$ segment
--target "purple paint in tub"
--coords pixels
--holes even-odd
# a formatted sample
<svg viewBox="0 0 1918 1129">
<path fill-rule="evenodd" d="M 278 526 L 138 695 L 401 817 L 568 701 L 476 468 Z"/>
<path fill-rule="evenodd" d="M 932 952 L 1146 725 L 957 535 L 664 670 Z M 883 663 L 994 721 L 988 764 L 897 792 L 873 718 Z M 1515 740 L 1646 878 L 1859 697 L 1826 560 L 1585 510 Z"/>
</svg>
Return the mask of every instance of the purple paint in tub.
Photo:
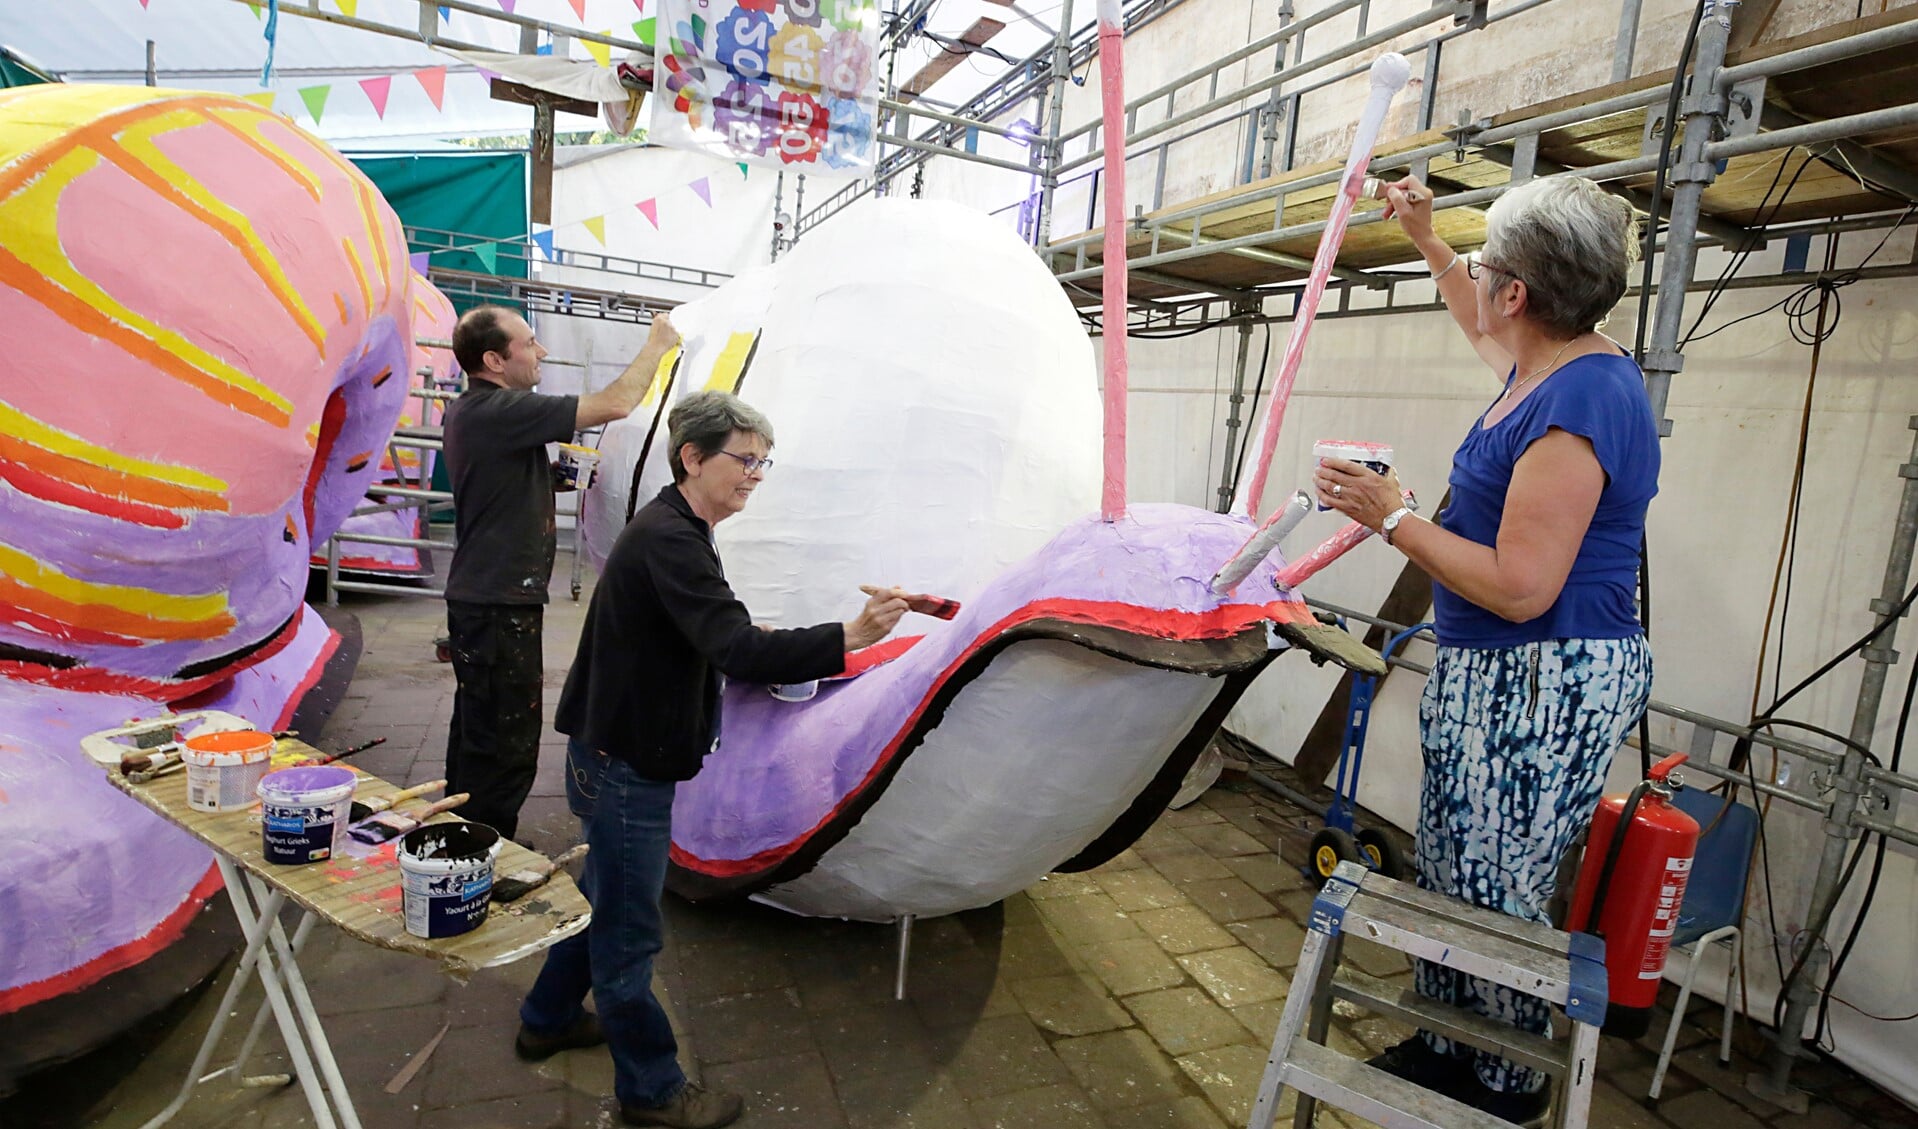
<svg viewBox="0 0 1918 1129">
<path fill-rule="evenodd" d="M 1312 448 L 1315 467 L 1328 458 L 1336 458 L 1359 463 L 1382 475 L 1388 473 L 1393 466 L 1394 452 L 1392 447 L 1386 444 L 1328 439 L 1316 441 Z M 1316 506 L 1319 511 L 1327 511 L 1332 508 L 1322 503 Z"/>
<path fill-rule="evenodd" d="M 347 823 L 351 800 L 358 778 L 352 770 L 339 766 L 303 766 L 270 772 L 260 780 L 257 791 L 262 804 L 263 857 L 269 862 L 288 866 L 332 858 Z"/>
</svg>

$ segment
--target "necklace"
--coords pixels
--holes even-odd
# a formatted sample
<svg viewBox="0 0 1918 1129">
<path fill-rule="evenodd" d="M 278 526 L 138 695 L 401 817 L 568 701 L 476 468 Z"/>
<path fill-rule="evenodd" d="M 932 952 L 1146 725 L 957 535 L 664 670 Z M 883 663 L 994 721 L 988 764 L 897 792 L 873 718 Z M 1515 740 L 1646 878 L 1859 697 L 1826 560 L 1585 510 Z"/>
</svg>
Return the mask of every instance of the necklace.
<svg viewBox="0 0 1918 1129">
<path fill-rule="evenodd" d="M 1579 338 L 1575 337 L 1565 342 L 1546 364 L 1535 370 L 1531 374 L 1509 386 L 1500 400 L 1508 399 L 1532 380 L 1550 370 L 1570 345 Z"/>
</svg>

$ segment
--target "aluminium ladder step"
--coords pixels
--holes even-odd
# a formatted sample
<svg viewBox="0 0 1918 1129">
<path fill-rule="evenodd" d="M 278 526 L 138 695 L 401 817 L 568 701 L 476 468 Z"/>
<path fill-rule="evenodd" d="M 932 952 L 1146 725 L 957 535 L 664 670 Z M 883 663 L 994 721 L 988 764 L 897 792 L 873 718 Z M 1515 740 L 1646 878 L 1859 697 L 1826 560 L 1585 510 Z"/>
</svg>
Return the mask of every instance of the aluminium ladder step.
<svg viewBox="0 0 1918 1129">
<path fill-rule="evenodd" d="M 1340 1109 L 1352 1112 L 1387 1129 L 1515 1129 L 1514 1124 L 1317 1044 L 1301 1040 L 1294 1043 L 1283 1068 L 1281 1083 Z"/>
<path fill-rule="evenodd" d="M 1371 1011 L 1500 1056 L 1511 1061 L 1561 1078 L 1567 1071 L 1564 1047 L 1550 1038 L 1481 1016 L 1477 1013 L 1418 994 L 1411 985 L 1387 982 L 1346 966 L 1335 970 L 1331 986 L 1333 997 L 1356 1003 Z"/>
</svg>

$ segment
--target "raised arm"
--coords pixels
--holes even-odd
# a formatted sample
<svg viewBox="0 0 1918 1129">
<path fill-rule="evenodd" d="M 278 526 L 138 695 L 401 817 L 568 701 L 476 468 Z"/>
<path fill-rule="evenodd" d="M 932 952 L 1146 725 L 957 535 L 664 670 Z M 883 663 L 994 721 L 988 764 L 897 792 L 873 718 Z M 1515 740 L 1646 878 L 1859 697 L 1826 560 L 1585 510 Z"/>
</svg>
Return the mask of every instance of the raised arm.
<svg viewBox="0 0 1918 1129">
<path fill-rule="evenodd" d="M 681 339 L 664 311 L 654 316 L 646 344 L 617 380 L 603 389 L 581 396 L 578 401 L 575 430 L 582 430 L 625 418 L 639 405 L 649 388 L 663 358 Z"/>
<path fill-rule="evenodd" d="M 1423 257 L 1451 316 L 1481 358 L 1502 381 L 1511 371 L 1514 360 L 1505 350 L 1479 329 L 1476 286 L 1464 262 L 1434 231 L 1432 216 L 1433 192 L 1414 175 L 1383 186 L 1387 205 L 1383 213 L 1386 218 L 1396 217 Z"/>
</svg>

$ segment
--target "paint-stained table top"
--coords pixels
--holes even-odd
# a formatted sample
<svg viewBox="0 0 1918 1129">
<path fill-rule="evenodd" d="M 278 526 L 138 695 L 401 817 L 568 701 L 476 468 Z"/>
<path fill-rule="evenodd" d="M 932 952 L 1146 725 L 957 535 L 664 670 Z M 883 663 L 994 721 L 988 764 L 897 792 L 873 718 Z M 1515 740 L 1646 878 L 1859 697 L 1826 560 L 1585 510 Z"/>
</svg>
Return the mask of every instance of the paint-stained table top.
<svg viewBox="0 0 1918 1129">
<path fill-rule="evenodd" d="M 590 908 L 571 877 L 562 870 L 544 885 L 508 905 L 492 904 L 487 920 L 478 928 L 461 936 L 432 940 L 417 937 L 405 931 L 396 838 L 365 859 L 344 856 L 294 867 L 269 863 L 263 860 L 261 818 L 257 807 L 241 812 L 203 813 L 188 806 L 185 769 L 177 769 L 143 783 L 132 783 L 113 766 L 104 769 L 112 785 L 179 826 L 250 873 L 285 892 L 288 899 L 367 943 L 437 959 L 448 972 L 459 975 L 521 959 L 584 929 L 590 918 Z M 495 880 L 543 861 L 543 857 L 509 840 L 502 843 Z M 282 738 L 275 749 L 275 767 L 323 754 L 298 740 Z M 363 801 L 395 793 L 399 787 L 354 768 L 361 781 L 354 798 Z M 457 822 L 451 814 L 440 814 L 428 822 Z"/>
</svg>

